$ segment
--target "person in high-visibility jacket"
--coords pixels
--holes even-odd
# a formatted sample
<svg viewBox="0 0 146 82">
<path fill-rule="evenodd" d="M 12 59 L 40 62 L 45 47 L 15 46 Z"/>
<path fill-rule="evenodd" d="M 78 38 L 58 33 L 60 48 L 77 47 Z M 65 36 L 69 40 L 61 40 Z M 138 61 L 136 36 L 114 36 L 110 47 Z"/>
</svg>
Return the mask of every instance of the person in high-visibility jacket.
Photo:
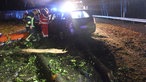
<svg viewBox="0 0 146 82">
<path fill-rule="evenodd" d="M 49 17 L 49 10 L 46 8 L 45 8 L 41 10 L 40 20 L 40 24 L 42 32 L 43 37 L 48 37 L 48 31 Z"/>
<path fill-rule="evenodd" d="M 25 23 L 25 28 L 28 33 L 29 30 L 29 28 L 28 30 L 29 26 L 27 23 L 27 21 L 28 11 L 25 11 L 23 15 L 22 21 Z"/>
<path fill-rule="evenodd" d="M 38 10 L 36 9 L 31 12 L 29 13 L 28 14 L 26 18 L 26 24 L 28 28 L 27 29 L 27 30 L 30 34 L 30 36 L 26 39 L 29 40 L 31 36 L 31 40 L 33 37 L 33 40 L 35 40 L 36 30 L 34 23 L 35 23 L 34 18 L 38 13 Z"/>
</svg>

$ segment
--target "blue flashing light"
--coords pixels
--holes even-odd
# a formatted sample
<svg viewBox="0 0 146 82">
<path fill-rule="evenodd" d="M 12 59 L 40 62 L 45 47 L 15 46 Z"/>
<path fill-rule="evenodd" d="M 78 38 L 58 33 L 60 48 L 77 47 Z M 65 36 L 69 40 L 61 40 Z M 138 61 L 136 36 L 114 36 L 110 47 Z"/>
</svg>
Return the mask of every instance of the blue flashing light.
<svg viewBox="0 0 146 82">
<path fill-rule="evenodd" d="M 54 11 L 57 11 L 57 8 L 53 8 L 50 10 Z"/>
</svg>

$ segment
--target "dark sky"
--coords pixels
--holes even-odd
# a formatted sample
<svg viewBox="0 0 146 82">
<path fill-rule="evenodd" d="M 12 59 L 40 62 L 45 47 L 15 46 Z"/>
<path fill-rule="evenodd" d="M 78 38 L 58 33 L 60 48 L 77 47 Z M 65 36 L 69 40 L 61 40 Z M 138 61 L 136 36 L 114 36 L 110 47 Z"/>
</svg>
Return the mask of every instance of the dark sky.
<svg viewBox="0 0 146 82">
<path fill-rule="evenodd" d="M 23 8 L 23 4 L 22 0 L 0 0 L 0 10 L 6 10 L 13 9 L 11 10 L 19 9 Z"/>
<path fill-rule="evenodd" d="M 39 7 L 46 5 L 51 2 L 49 1 L 51 0 L 0 0 L 0 11 L 3 10 L 15 10 L 28 9 L 32 8 Z"/>
<path fill-rule="evenodd" d="M 99 15 L 113 16 L 124 17 L 141 18 L 146 18 L 146 0 L 82 0 L 87 3 L 85 4 L 89 6 L 89 9 L 94 9 L 98 11 L 99 13 Z M 51 5 L 49 4 L 53 2 L 51 1 L 58 1 L 56 0 L 0 0 L 0 11 L 5 10 L 18 10 L 27 9 L 36 8 L 48 5 Z M 57 0 L 60 1 L 64 1 L 62 0 Z"/>
</svg>

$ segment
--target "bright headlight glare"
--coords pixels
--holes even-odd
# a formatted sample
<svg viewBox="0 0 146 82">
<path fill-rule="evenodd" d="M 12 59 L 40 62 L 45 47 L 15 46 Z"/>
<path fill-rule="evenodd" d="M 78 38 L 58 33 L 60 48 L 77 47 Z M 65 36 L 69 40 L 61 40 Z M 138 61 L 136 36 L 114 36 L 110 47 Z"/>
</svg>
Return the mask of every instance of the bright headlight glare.
<svg viewBox="0 0 146 82">
<path fill-rule="evenodd" d="M 61 7 L 61 11 L 64 12 L 69 12 L 75 10 L 76 6 L 76 5 L 70 2 L 68 2 L 64 3 Z"/>
<path fill-rule="evenodd" d="M 83 11 L 73 11 L 75 12 L 71 12 L 72 19 L 73 18 L 75 19 L 80 18 L 89 18 L 89 14 L 87 12 Z"/>
</svg>

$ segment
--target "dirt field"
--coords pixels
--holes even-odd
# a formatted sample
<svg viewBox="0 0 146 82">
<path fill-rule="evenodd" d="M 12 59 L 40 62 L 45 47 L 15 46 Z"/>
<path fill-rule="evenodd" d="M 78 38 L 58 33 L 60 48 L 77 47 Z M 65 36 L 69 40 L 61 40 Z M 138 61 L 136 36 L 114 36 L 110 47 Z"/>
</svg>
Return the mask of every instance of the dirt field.
<svg viewBox="0 0 146 82">
<path fill-rule="evenodd" d="M 120 28 L 123 26 L 114 25 L 106 23 L 97 23 L 96 25 L 97 29 L 96 30 L 95 35 L 99 35 L 102 37 L 100 38 L 95 36 L 92 38 L 104 41 L 108 44 L 110 49 L 114 55 L 117 67 L 117 78 L 118 78 L 123 82 L 145 82 L 146 80 L 146 37 L 145 37 L 146 35 L 136 32 L 129 30 L 125 28 Z"/>
<path fill-rule="evenodd" d="M 7 23 L 5 22 L 0 22 L 0 33 L 4 34 L 5 35 L 18 32 L 25 29 L 25 25 L 24 24 L 15 22 L 16 21 L 12 22 L 8 21 Z"/>
</svg>

